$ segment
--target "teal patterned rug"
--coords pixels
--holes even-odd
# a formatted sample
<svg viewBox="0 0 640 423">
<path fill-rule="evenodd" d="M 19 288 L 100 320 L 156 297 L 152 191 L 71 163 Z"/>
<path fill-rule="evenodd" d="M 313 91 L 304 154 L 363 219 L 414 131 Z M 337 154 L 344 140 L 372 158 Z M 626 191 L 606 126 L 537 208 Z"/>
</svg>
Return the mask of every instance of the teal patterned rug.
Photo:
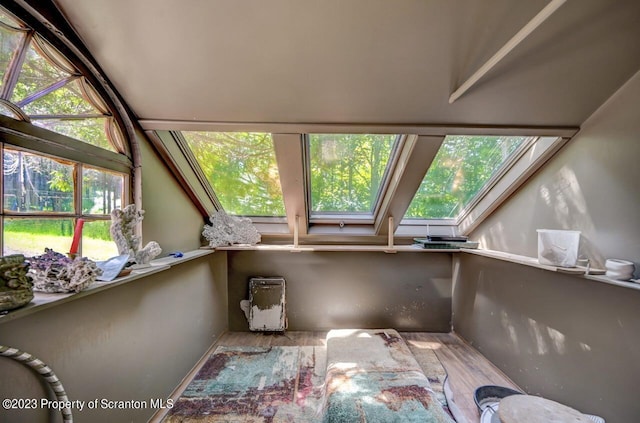
<svg viewBox="0 0 640 423">
<path fill-rule="evenodd" d="M 325 347 L 226 347 L 222 346 L 216 349 L 176 402 L 163 422 L 227 422 L 231 423 L 242 422 L 252 423 L 263 422 L 312 422 L 319 421 L 323 396 L 323 387 L 326 365 Z"/>
<path fill-rule="evenodd" d="M 163 420 L 164 423 L 185 423 L 222 422 L 231 423 L 320 422 L 324 421 L 343 422 L 340 416 L 326 415 L 331 412 L 327 399 L 325 386 L 327 363 L 327 350 L 325 346 L 242 347 L 220 346 L 213 352 Z M 418 359 L 421 365 L 428 368 L 425 372 L 435 394 L 435 402 L 440 402 L 436 408 L 437 419 L 419 421 L 441 421 L 441 411 L 446 410 L 446 401 L 442 392 L 442 384 L 446 375 L 435 354 L 428 354 L 422 360 Z M 411 390 L 420 389 L 421 396 L 426 386 L 406 380 L 403 385 L 416 385 L 400 391 L 397 382 L 386 382 L 382 393 L 388 397 L 409 394 Z M 361 375 L 352 378 L 351 382 L 360 382 Z M 384 421 L 369 418 L 368 421 Z"/>
</svg>

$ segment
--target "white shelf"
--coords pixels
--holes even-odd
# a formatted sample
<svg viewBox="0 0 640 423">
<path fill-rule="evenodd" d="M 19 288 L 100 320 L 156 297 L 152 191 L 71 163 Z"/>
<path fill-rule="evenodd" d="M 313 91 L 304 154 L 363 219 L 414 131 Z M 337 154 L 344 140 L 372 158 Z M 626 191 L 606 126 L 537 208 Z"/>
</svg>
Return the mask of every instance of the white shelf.
<svg viewBox="0 0 640 423">
<path fill-rule="evenodd" d="M 586 274 L 586 268 L 581 266 L 570 268 L 565 268 L 540 264 L 536 258 L 507 253 L 499 251 L 478 249 L 474 250 L 468 249 L 464 249 L 460 251 L 467 253 L 487 257 L 519 264 L 555 272 L 569 274 L 590 280 L 631 289 L 640 290 L 640 283 L 625 281 L 621 281 L 609 278 L 604 275 L 600 275 Z"/>
<path fill-rule="evenodd" d="M 407 245 L 395 245 L 391 248 L 385 245 L 325 245 L 321 244 L 315 245 L 300 245 L 296 246 L 290 245 L 269 245 L 257 244 L 259 245 L 245 246 L 237 245 L 220 247 L 216 247 L 215 250 L 226 251 L 273 251 L 296 252 L 345 251 L 349 251 L 370 252 L 375 251 L 387 253 L 410 252 L 417 252 L 421 253 L 428 252 L 451 253 L 460 251 L 460 249 L 426 249 L 419 246 Z M 211 247 L 203 247 L 203 249 L 214 249 Z"/>
</svg>

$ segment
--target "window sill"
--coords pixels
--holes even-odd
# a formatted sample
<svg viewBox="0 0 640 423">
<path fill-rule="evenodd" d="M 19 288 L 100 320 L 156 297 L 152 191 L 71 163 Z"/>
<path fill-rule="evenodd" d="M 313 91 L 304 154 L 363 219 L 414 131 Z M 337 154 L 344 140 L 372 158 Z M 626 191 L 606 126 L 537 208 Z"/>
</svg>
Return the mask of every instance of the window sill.
<svg viewBox="0 0 640 423">
<path fill-rule="evenodd" d="M 615 280 L 603 275 L 586 274 L 586 268 L 581 266 L 570 268 L 566 268 L 540 264 L 536 258 L 529 257 L 491 250 L 484 250 L 478 249 L 474 250 L 468 249 L 463 249 L 462 251 L 466 253 L 483 256 L 528 266 L 555 272 L 568 274 L 590 280 L 631 289 L 640 290 L 640 284 L 633 282 Z"/>
<path fill-rule="evenodd" d="M 185 253 L 182 258 L 165 257 L 152 261 L 150 267 L 133 270 L 129 275 L 117 278 L 112 281 L 103 282 L 99 281 L 94 282 L 86 289 L 78 293 L 48 293 L 34 292 L 34 299 L 27 305 L 17 309 L 9 311 L 8 313 L 0 316 L 0 324 L 35 313 L 36 312 L 97 293 L 114 287 L 129 283 L 142 278 L 170 269 L 172 267 L 213 253 L 214 251 L 201 249 Z"/>
<path fill-rule="evenodd" d="M 219 247 L 201 247 L 207 250 L 234 251 L 274 251 L 297 252 L 343 251 L 354 251 L 367 252 L 376 251 L 388 253 L 409 252 L 444 252 L 446 253 L 459 252 L 459 249 L 427 249 L 410 245 L 395 245 L 392 247 L 385 245 L 328 245 L 301 245 L 297 246 L 289 245 L 270 245 L 260 244 L 251 246 L 243 246 L 239 245 Z"/>
</svg>

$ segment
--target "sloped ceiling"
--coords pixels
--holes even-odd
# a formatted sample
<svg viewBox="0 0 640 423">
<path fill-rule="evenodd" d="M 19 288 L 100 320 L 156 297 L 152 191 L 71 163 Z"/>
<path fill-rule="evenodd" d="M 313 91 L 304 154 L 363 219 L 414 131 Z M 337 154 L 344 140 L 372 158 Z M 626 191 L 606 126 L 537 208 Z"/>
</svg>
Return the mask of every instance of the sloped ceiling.
<svg viewBox="0 0 640 423">
<path fill-rule="evenodd" d="M 545 22 L 456 102 L 449 104 L 449 95 L 481 66 L 548 3 L 544 0 L 321 0 L 134 0 L 55 0 L 131 109 L 142 119 L 229 122 L 328 123 L 384 123 L 553 126 L 578 126 L 640 68 L 640 2 L 636 0 L 568 0 Z"/>
</svg>

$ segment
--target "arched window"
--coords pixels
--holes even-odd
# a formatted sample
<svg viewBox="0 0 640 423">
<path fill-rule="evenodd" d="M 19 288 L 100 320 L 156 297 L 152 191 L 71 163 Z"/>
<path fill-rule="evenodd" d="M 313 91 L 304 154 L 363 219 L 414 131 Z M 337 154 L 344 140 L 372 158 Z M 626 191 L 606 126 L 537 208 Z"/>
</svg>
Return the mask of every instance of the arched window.
<svg viewBox="0 0 640 423">
<path fill-rule="evenodd" d="M 3 200 L 2 215 L 2 255 L 20 253 L 31 256 L 43 253 L 45 247 L 63 253 L 68 253 L 77 219 L 83 219 L 84 223 L 80 254 L 95 259 L 102 259 L 117 255 L 117 250 L 109 235 L 110 211 L 128 204 L 131 168 L 126 139 L 110 109 L 85 76 L 65 57 L 40 35 L 6 11 L 0 9 L 0 116 L 0 128 L 2 172 L 0 188 Z"/>
</svg>

